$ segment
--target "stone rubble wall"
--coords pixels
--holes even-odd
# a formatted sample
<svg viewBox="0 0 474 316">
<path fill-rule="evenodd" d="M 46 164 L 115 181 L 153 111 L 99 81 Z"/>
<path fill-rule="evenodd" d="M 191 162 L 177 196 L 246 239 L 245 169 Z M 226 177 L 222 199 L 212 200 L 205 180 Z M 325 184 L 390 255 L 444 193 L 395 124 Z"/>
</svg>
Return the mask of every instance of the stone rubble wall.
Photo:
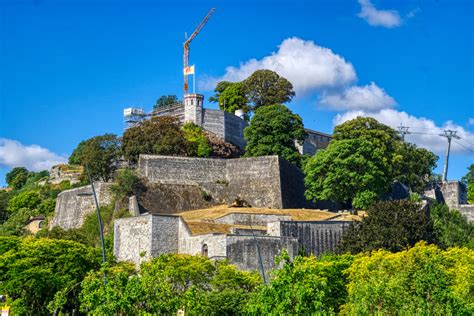
<svg viewBox="0 0 474 316">
<path fill-rule="evenodd" d="M 58 226 L 64 229 L 69 229 L 81 227 L 87 214 L 95 211 L 95 206 L 94 197 L 91 195 L 82 196 L 79 194 L 92 193 L 92 189 L 90 185 L 82 187 L 68 190 L 59 193 L 56 201 L 55 214 L 50 226 L 51 228 Z M 94 183 L 94 184 L 98 200 L 100 206 L 106 205 L 112 203 L 112 197 L 109 191 L 111 183 L 99 182 Z"/>
<path fill-rule="evenodd" d="M 215 222 L 236 225 L 245 225 L 250 226 L 248 225 L 259 226 L 266 226 L 268 222 L 283 221 L 291 221 L 291 216 L 286 215 L 266 214 L 261 214 L 239 213 L 231 213 L 221 217 L 214 220 Z"/>
<path fill-rule="evenodd" d="M 459 210 L 462 215 L 470 222 L 474 221 L 474 205 L 470 204 L 467 204 L 467 200 L 466 189 L 465 185 L 459 181 L 448 181 L 446 182 L 442 182 L 439 188 L 432 189 L 424 191 L 424 195 L 429 198 L 433 199 L 440 203 L 444 203 L 451 209 L 455 209 Z"/>
</svg>

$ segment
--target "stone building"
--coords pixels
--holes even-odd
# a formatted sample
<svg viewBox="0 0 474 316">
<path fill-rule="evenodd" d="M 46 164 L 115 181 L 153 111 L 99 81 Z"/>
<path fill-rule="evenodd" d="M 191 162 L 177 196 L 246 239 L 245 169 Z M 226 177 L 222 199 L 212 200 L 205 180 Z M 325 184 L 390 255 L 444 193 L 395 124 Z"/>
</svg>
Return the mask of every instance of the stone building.
<svg viewBox="0 0 474 316">
<path fill-rule="evenodd" d="M 301 209 L 269 209 L 229 207 L 221 205 L 213 208 L 184 212 L 174 215 L 148 214 L 116 220 L 114 228 L 114 254 L 119 261 L 132 261 L 137 264 L 163 254 L 176 253 L 207 256 L 212 259 L 227 259 L 241 269 L 248 270 L 258 270 L 261 262 L 266 272 L 275 267 L 274 259 L 284 248 L 292 258 L 302 251 L 308 254 L 320 255 L 325 252 L 334 251 L 343 233 L 349 226 L 351 222 L 346 220 L 340 220 L 340 215 L 325 211 Z"/>
</svg>

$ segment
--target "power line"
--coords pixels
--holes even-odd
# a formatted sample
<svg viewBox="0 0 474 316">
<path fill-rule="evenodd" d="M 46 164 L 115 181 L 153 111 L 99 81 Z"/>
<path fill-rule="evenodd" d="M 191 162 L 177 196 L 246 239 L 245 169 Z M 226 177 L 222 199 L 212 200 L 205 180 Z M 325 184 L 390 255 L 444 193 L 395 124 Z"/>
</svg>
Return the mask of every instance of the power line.
<svg viewBox="0 0 474 316">
<path fill-rule="evenodd" d="M 469 151 L 473 152 L 474 154 L 474 150 L 470 148 L 469 148 L 456 140 L 454 140 L 454 142 L 461 146 Z"/>
</svg>

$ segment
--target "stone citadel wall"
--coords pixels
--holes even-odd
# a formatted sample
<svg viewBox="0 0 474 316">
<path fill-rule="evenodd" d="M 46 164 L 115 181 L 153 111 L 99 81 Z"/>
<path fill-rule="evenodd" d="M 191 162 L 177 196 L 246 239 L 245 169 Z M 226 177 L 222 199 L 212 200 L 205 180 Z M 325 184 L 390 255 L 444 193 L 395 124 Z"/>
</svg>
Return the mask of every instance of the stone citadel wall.
<svg viewBox="0 0 474 316">
<path fill-rule="evenodd" d="M 149 182 L 180 185 L 198 185 L 204 190 L 211 195 L 214 200 L 221 202 L 231 203 L 237 198 L 243 199 L 253 207 L 268 208 L 300 208 L 313 206 L 304 198 L 304 190 L 303 175 L 300 170 L 277 156 L 271 156 L 231 159 L 226 160 L 221 159 L 175 157 L 165 156 L 141 155 L 138 164 L 138 170 Z"/>
<path fill-rule="evenodd" d="M 59 193 L 56 201 L 55 214 L 53 219 L 51 222 L 50 227 L 58 226 L 64 229 L 78 228 L 82 226 L 85 216 L 95 210 L 94 196 L 87 194 L 92 193 L 92 189 L 90 185 L 82 187 L 68 190 Z M 96 182 L 94 184 L 99 204 L 99 205 L 103 205 L 111 203 L 112 199 L 109 191 L 110 183 Z"/>
</svg>

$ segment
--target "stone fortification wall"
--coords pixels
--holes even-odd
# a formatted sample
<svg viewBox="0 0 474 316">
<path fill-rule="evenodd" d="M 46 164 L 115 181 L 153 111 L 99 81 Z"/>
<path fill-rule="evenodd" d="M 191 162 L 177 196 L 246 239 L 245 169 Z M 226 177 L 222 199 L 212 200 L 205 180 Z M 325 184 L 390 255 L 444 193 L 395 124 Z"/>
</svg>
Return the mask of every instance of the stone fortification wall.
<svg viewBox="0 0 474 316">
<path fill-rule="evenodd" d="M 278 156 L 263 156 L 265 157 L 244 158 L 227 160 L 227 169 L 226 176 L 228 183 L 228 199 L 231 201 L 238 197 L 246 201 L 253 207 L 264 207 L 280 209 L 284 207 L 282 201 L 282 196 L 280 184 L 279 160 Z"/>
<path fill-rule="evenodd" d="M 200 189 L 208 193 L 212 198 L 212 203 L 231 203 L 237 198 L 243 199 L 253 207 L 274 208 L 295 208 L 304 207 L 308 208 L 312 206 L 304 197 L 304 190 L 303 175 L 300 170 L 277 156 L 271 156 L 231 159 L 226 160 L 220 159 L 196 158 L 161 156 L 141 155 L 139 161 L 139 172 L 151 182 L 157 183 L 183 185 L 198 185 Z"/>
<path fill-rule="evenodd" d="M 92 189 L 90 185 L 82 187 L 68 190 L 61 192 L 58 196 L 56 201 L 55 214 L 53 219 L 51 222 L 50 227 L 54 227 L 58 226 L 64 229 L 78 228 L 82 226 L 85 216 L 95 210 L 94 196 L 90 195 L 82 195 L 80 194 L 92 193 Z M 94 183 L 99 204 L 99 205 L 103 205 L 111 203 L 112 199 L 109 191 L 110 183 L 99 182 Z"/>
<path fill-rule="evenodd" d="M 314 254 L 316 256 L 326 252 L 334 252 L 345 230 L 348 229 L 352 222 L 350 221 L 316 221 L 312 222 L 300 221 L 286 221 L 267 224 L 268 228 L 269 234 L 273 235 L 288 236 L 297 238 L 300 246 L 305 252 L 307 255 Z"/>
<path fill-rule="evenodd" d="M 179 232 L 180 218 L 176 216 L 159 216 L 150 214 L 136 217 L 117 219 L 114 224 L 114 254 L 119 261 L 130 261 L 139 264 L 142 262 L 166 253 L 178 253 Z"/>
<path fill-rule="evenodd" d="M 220 196 L 221 192 L 209 190 L 210 188 L 203 188 L 198 185 L 174 184 L 148 183 L 137 199 L 139 204 L 141 213 L 147 212 L 151 213 L 168 214 L 172 214 L 188 210 L 206 208 L 216 204 L 221 204 L 226 199 Z M 207 195 L 208 194 L 214 198 L 212 199 L 206 199 Z"/>
<path fill-rule="evenodd" d="M 244 129 L 248 126 L 247 122 L 231 113 L 219 110 L 208 109 L 204 109 L 203 122 L 203 128 L 215 134 L 227 142 L 231 143 L 241 148 L 245 147 L 244 133 Z"/>
<path fill-rule="evenodd" d="M 466 188 L 464 184 L 458 181 L 449 181 L 447 182 L 442 182 L 438 187 L 425 191 L 424 193 L 426 197 L 433 199 L 440 203 L 444 203 L 451 209 L 456 209 L 460 211 L 462 215 L 466 217 L 468 221 L 474 221 L 474 205 L 467 204 Z"/>
<path fill-rule="evenodd" d="M 218 110 L 208 109 L 204 109 L 203 122 L 203 128 L 213 133 L 223 139 L 225 139 L 224 111 Z"/>
<path fill-rule="evenodd" d="M 140 173 L 150 181 L 160 183 L 183 184 L 193 185 L 205 182 L 211 182 L 216 183 L 221 181 L 225 181 L 225 175 L 226 161 L 221 159 L 194 158 L 166 156 L 140 155 L 138 166 Z"/>
<path fill-rule="evenodd" d="M 259 258 L 257 250 L 257 242 L 259 248 L 260 256 L 262 260 L 265 271 L 267 273 L 276 267 L 274 260 L 275 256 L 279 255 L 284 248 L 292 258 L 298 254 L 298 242 L 295 238 L 289 237 L 257 236 L 255 239 L 253 236 L 231 235 L 227 237 L 227 245 L 226 249 L 227 257 L 231 263 L 236 265 L 239 269 L 260 271 Z"/>
<path fill-rule="evenodd" d="M 241 148 L 245 148 L 244 130 L 249 124 L 244 120 L 228 112 L 224 112 L 224 118 L 225 138 L 224 136 L 225 141 L 233 144 Z"/>
</svg>

